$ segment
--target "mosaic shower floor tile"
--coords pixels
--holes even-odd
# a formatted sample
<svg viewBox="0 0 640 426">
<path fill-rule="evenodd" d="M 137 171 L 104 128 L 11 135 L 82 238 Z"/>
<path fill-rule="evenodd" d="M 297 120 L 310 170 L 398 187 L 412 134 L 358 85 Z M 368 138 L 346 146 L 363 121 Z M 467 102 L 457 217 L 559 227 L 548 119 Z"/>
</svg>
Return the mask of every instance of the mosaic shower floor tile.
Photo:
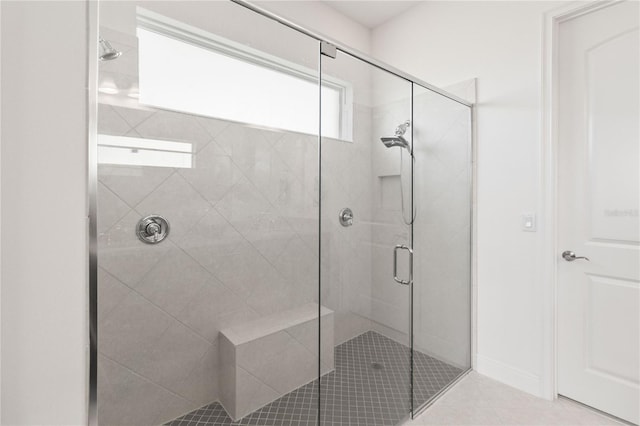
<svg viewBox="0 0 640 426">
<path fill-rule="evenodd" d="M 321 378 L 287 394 L 236 422 L 230 419 L 221 405 L 216 402 L 189 413 L 168 423 L 168 426 L 237 425 L 284 426 L 316 426 L 345 425 L 354 426 L 395 425 L 408 416 L 410 411 L 410 349 L 378 333 L 369 331 L 335 347 L 335 370 Z M 414 351 L 414 394 L 416 407 L 421 405 L 460 375 L 462 370 L 419 352 Z M 319 423 L 317 409 L 319 400 L 321 406 Z M 321 390 L 318 396 L 318 384 Z"/>
</svg>

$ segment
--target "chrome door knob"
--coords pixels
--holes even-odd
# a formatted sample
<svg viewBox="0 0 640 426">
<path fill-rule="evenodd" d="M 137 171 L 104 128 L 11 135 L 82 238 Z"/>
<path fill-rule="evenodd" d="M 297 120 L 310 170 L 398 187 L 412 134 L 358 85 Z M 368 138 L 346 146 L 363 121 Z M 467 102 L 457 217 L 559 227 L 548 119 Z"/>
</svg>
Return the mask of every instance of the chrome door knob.
<svg viewBox="0 0 640 426">
<path fill-rule="evenodd" d="M 587 261 L 591 261 L 586 257 L 579 256 L 581 257 L 576 256 L 574 252 L 567 250 L 562 253 L 562 256 L 564 260 L 571 262 L 578 259 L 583 259 Z"/>
</svg>

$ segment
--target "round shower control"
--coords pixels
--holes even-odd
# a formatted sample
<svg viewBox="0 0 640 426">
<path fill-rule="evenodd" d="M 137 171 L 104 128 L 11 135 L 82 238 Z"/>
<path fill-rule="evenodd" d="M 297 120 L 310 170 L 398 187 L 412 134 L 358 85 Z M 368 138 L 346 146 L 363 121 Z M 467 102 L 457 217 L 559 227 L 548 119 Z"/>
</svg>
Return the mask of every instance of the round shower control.
<svg viewBox="0 0 640 426">
<path fill-rule="evenodd" d="M 143 242 L 149 244 L 157 244 L 164 240 L 169 234 L 169 222 L 161 216 L 157 215 L 150 215 L 141 219 L 138 223 L 136 232 L 139 239 Z"/>
<path fill-rule="evenodd" d="M 349 208 L 344 208 L 340 211 L 339 216 L 339 220 L 341 225 L 345 227 L 351 226 L 353 223 L 353 213 L 351 209 Z"/>
</svg>

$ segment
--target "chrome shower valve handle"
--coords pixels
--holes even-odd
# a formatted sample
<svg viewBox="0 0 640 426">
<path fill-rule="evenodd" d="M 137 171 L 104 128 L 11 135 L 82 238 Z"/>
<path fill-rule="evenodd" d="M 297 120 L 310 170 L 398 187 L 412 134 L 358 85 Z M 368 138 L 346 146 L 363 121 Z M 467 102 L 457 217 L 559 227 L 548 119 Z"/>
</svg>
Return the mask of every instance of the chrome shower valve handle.
<svg viewBox="0 0 640 426">
<path fill-rule="evenodd" d="M 141 219 L 138 223 L 136 234 L 141 241 L 148 244 L 157 244 L 164 240 L 168 235 L 170 226 L 167 220 L 161 216 L 157 215 L 150 215 Z"/>
<path fill-rule="evenodd" d="M 343 208 L 339 213 L 339 221 L 342 226 L 347 227 L 352 226 L 354 217 L 353 211 L 349 208 Z"/>
</svg>

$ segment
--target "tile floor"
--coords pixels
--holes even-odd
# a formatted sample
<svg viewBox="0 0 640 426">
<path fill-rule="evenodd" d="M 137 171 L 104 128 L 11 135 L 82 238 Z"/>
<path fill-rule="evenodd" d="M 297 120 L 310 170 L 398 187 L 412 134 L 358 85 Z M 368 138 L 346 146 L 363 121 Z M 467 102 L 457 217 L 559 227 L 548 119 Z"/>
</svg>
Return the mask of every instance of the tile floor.
<svg viewBox="0 0 640 426">
<path fill-rule="evenodd" d="M 407 365 L 407 348 L 375 332 L 368 332 L 336 347 L 336 370 L 322 378 L 323 405 L 321 418 L 323 426 L 335 425 L 366 426 L 399 424 L 408 410 Z M 492 380 L 475 372 L 471 372 L 417 418 L 404 424 L 408 426 L 447 425 L 517 426 L 521 425 L 540 426 L 597 426 L 622 424 L 572 401 L 562 398 L 555 401 L 546 401 Z M 233 425 L 290 426 L 317 425 L 317 380 L 288 394 L 246 417 L 237 423 L 232 422 L 220 404 L 216 403 L 201 408 L 169 423 L 173 426 Z M 460 374 L 461 370 L 419 353 L 415 358 L 416 403 L 424 402 Z M 371 368 L 372 362 L 381 363 L 384 369 Z"/>
<path fill-rule="evenodd" d="M 406 425 L 468 425 L 503 426 L 528 425 L 551 426 L 574 426 L 583 425 L 594 426 L 623 424 L 570 400 L 562 398 L 555 401 L 546 401 L 497 382 L 472 371 L 423 413 Z"/>
<path fill-rule="evenodd" d="M 369 331 L 336 347 L 335 356 L 335 370 L 321 378 L 321 422 L 323 426 L 336 425 L 362 426 L 397 425 L 409 412 L 410 385 L 409 380 L 409 349 L 375 332 Z M 317 425 L 318 382 L 314 381 L 293 391 L 237 422 L 232 422 L 219 403 L 209 404 L 167 424 L 171 426 L 233 425 L 290 426 Z M 415 367 L 414 383 L 416 403 L 421 404 L 461 374 L 461 370 L 416 351 L 414 355 Z"/>
</svg>

